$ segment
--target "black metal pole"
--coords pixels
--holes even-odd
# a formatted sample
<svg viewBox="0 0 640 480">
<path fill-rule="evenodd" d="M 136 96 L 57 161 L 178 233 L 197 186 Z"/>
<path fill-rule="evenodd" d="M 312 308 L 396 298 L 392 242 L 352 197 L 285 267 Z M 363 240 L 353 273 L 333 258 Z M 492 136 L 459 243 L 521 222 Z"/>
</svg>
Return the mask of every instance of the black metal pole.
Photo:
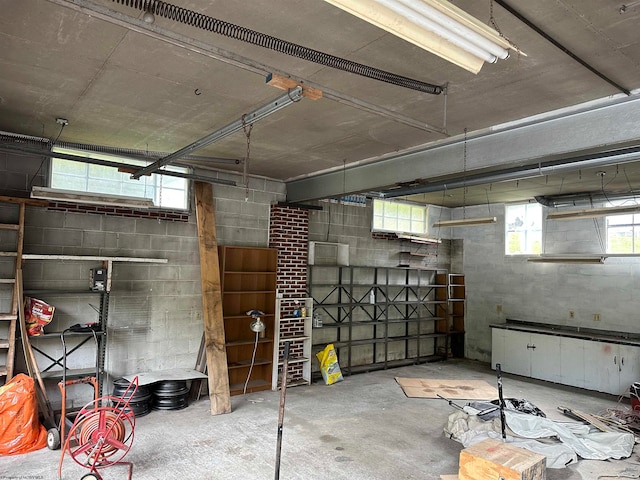
<svg viewBox="0 0 640 480">
<path fill-rule="evenodd" d="M 280 472 L 280 465 L 282 441 L 284 412 L 285 408 L 286 390 L 288 367 L 290 345 L 290 341 L 286 341 L 284 346 L 283 361 L 281 387 L 281 392 L 279 410 L 276 457 L 275 474 L 275 480 L 279 480 Z M 275 368 L 277 368 L 276 364 Z"/>
<path fill-rule="evenodd" d="M 501 430 L 503 441 L 506 441 L 506 430 L 505 426 L 506 422 L 504 412 L 505 404 L 503 396 L 502 377 L 501 372 L 501 365 L 496 363 L 496 369 L 498 389 L 499 399 L 500 414 L 501 424 Z"/>
</svg>

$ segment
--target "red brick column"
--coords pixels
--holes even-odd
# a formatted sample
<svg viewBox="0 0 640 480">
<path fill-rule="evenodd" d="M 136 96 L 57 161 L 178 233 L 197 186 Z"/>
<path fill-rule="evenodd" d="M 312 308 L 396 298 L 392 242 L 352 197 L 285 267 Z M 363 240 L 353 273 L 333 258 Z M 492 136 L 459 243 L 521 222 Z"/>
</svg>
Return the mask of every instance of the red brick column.
<svg viewBox="0 0 640 480">
<path fill-rule="evenodd" d="M 309 216 L 307 209 L 284 206 L 271 206 L 270 218 L 269 247 L 278 249 L 278 257 L 276 282 L 277 288 L 283 299 L 283 313 L 292 312 L 294 308 L 293 299 L 306 297 L 307 285 L 307 270 L 308 248 Z M 281 320 L 280 327 L 281 335 L 287 336 L 304 335 L 303 322 L 296 318 L 286 319 Z M 294 381 L 302 377 L 302 364 L 294 364 L 289 367 L 289 381 Z M 295 342 L 291 344 L 290 353 L 292 357 L 302 355 L 302 342 Z M 280 348 L 280 356 L 282 356 L 282 348 Z"/>
</svg>

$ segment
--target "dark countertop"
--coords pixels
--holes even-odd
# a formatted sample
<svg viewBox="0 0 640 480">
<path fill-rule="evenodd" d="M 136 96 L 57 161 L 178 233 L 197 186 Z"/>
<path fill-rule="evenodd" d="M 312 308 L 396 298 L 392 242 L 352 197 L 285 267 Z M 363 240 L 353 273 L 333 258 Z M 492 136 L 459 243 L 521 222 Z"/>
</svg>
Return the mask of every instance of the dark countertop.
<svg viewBox="0 0 640 480">
<path fill-rule="evenodd" d="M 593 341 L 628 345 L 640 347 L 640 335 L 626 332 L 606 332 L 601 330 L 569 326 L 565 326 L 522 321 L 519 320 L 507 319 L 507 322 L 502 324 L 491 324 L 489 328 L 495 328 L 520 331 L 547 335 L 568 337 Z"/>
</svg>

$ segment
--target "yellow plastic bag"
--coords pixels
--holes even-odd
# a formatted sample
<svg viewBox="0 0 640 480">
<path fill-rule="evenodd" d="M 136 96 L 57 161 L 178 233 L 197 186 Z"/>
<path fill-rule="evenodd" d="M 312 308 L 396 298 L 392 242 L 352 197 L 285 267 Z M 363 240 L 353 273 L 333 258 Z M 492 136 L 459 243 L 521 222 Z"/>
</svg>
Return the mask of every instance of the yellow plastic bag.
<svg viewBox="0 0 640 480">
<path fill-rule="evenodd" d="M 324 349 L 316 354 L 316 356 L 320 364 L 320 369 L 326 385 L 330 385 L 343 380 L 343 377 L 340 369 L 336 352 L 333 344 L 328 344 Z"/>
</svg>

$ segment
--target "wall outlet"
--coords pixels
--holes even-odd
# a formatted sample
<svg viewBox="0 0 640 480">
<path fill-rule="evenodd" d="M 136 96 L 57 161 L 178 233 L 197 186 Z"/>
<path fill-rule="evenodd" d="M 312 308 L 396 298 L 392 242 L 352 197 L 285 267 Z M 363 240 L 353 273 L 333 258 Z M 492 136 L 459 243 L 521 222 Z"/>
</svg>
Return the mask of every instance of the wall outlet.
<svg viewBox="0 0 640 480">
<path fill-rule="evenodd" d="M 600 321 L 601 317 L 600 319 L 600 314 L 593 314 L 593 320 L 596 321 Z"/>
<path fill-rule="evenodd" d="M 497 313 L 501 313 L 503 310 L 503 306 L 500 304 L 498 304 L 497 303 L 496 308 Z"/>
<path fill-rule="evenodd" d="M 569 311 L 569 318 L 573 319 L 575 316 L 575 315 L 574 311 Z"/>
</svg>

